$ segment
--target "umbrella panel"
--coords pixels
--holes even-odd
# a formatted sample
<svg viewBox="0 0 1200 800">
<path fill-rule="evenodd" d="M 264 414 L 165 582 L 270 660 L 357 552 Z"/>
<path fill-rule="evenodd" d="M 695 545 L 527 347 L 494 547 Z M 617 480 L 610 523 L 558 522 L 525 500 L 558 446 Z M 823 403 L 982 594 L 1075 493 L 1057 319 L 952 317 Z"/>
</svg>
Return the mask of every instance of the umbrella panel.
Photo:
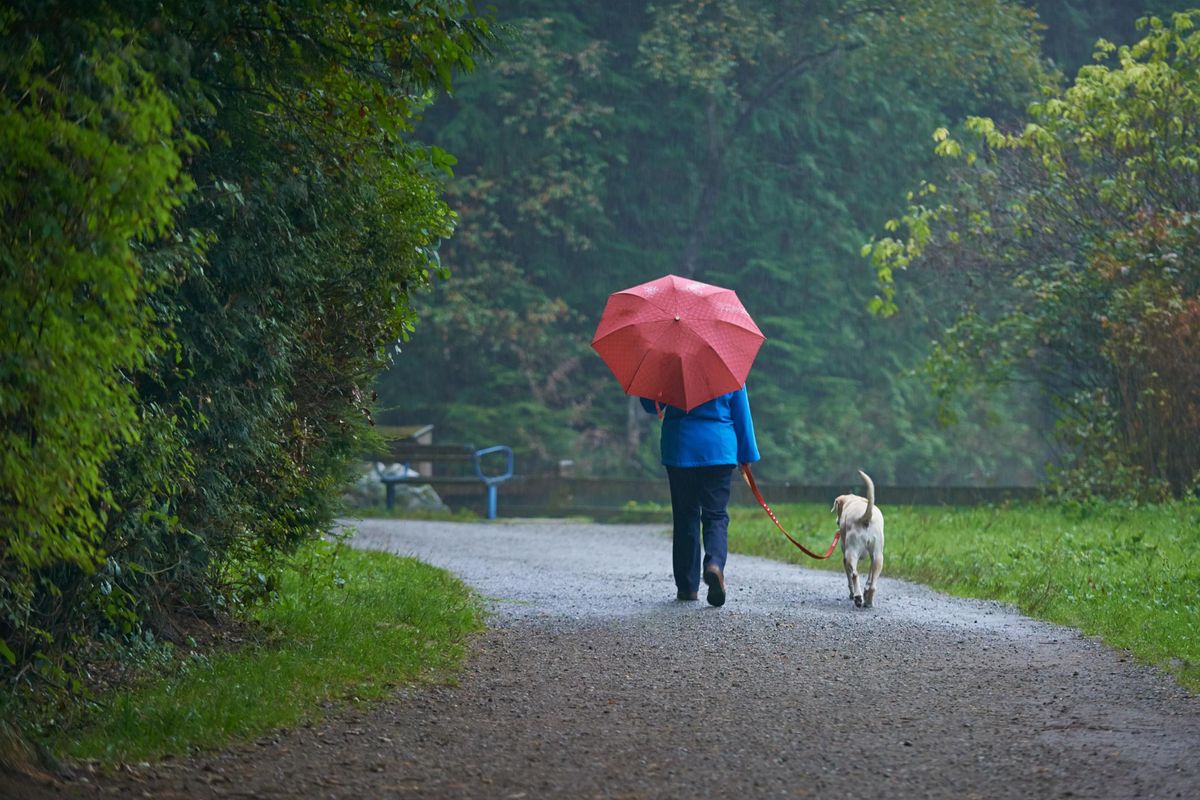
<svg viewBox="0 0 1200 800">
<path fill-rule="evenodd" d="M 667 277 L 610 295 L 592 343 L 628 394 L 654 399 L 687 410 L 742 386 L 764 338 L 733 291 L 673 276 Z"/>
</svg>

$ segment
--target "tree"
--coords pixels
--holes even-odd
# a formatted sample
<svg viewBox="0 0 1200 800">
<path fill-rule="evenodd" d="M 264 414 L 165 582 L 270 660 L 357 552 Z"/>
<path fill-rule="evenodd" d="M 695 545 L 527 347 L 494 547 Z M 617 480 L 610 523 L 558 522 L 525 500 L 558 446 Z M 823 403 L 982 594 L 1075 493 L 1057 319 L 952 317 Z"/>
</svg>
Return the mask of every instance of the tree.
<svg viewBox="0 0 1200 800">
<path fill-rule="evenodd" d="M 1014 115 L 1042 81 L 1035 18 L 1013 2 L 767 2 L 586 4 L 528 0 L 509 4 L 510 24 L 527 31 L 520 44 L 500 55 L 495 69 L 464 82 L 453 101 L 434 107 L 420 130 L 462 154 L 451 188 L 463 217 L 458 235 L 442 254 L 454 276 L 425 299 L 425 322 L 379 387 L 397 416 L 434 424 L 445 441 L 501 441 L 516 446 L 522 471 L 535 471 L 566 457 L 591 474 L 659 471 L 648 416 L 624 398 L 588 345 L 608 293 L 674 271 L 737 288 L 768 338 L 750 379 L 750 395 L 766 453 L 763 476 L 827 482 L 854 473 L 845 453 L 869 450 L 877 479 L 936 482 L 1030 480 L 1036 476 L 1036 447 L 1001 448 L 998 440 L 1030 442 L 1034 435 L 1025 414 L 988 412 L 981 397 L 964 404 L 963 422 L 949 432 L 938 427 L 926 389 L 908 374 L 937 328 L 938 303 L 882 325 L 864 310 L 873 289 L 857 247 L 934 158 L 916 134 L 956 122 L 968 110 Z M 1000 416 L 1003 435 L 987 424 Z"/>
<path fill-rule="evenodd" d="M 121 448 L 135 445 L 140 436 L 136 388 L 130 377 L 163 352 L 166 342 L 145 299 L 166 279 L 160 271 L 144 264 L 138 254 L 173 231 L 173 215 L 193 185 L 182 164 L 196 140 L 175 130 L 180 112 L 143 64 L 145 52 L 139 40 L 109 15 L 66 23 L 50 35 L 22 36 L 28 19 L 11 7 L 0 13 L 5 89 L 0 95 L 0 337 L 0 645 L 0 665 L 23 663 L 50 644 L 41 622 L 56 588 L 48 570 L 59 565 L 90 571 L 103 556 L 100 541 L 114 507 L 113 488 L 103 481 L 103 468 Z M 93 41 L 89 48 L 73 47 L 81 39 Z"/>
<path fill-rule="evenodd" d="M 707 242 L 728 164 L 752 132 L 756 116 L 770 115 L 804 83 L 802 79 L 863 49 L 864 79 L 886 80 L 884 71 L 900 69 L 903 82 L 913 78 L 901 64 L 921 64 L 921 90 L 941 96 L 940 103 L 948 111 L 960 102 L 964 91 L 1009 90 L 1008 101 L 1021 97 L 1021 81 L 1038 73 L 1036 54 L 1029 46 L 1030 16 L 993 2 L 960 3 L 836 0 L 798 4 L 685 0 L 652 7 L 653 27 L 641 38 L 641 61 L 651 77 L 701 97 L 703 118 L 695 121 L 704 138 L 702 168 L 695 177 L 696 190 L 678 269 L 688 277 L 696 273 L 701 250 Z M 1016 56 L 1001 68 L 993 60 L 1005 45 L 1015 45 L 1009 52 Z M 965 49 L 986 56 L 962 62 Z"/>
<path fill-rule="evenodd" d="M 1200 110 L 1200 12 L 1185 12 L 1166 23 L 1152 16 L 1139 22 L 1146 36 L 1131 46 L 1097 45 L 1105 63 L 1082 68 L 1066 92 L 1046 87 L 1046 99 L 1032 106 L 1025 127 L 1006 132 L 990 118 L 972 118 L 968 126 L 979 146 L 972 150 L 940 130 L 938 151 L 957 163 L 944 201 L 915 205 L 891 227 L 903 230 L 903 239 L 884 238 L 870 247 L 883 289 L 876 308 L 885 315 L 896 307 L 890 294 L 898 270 L 919 268 L 976 281 L 985 295 L 947 331 L 929 366 L 936 385 L 948 395 L 961 385 L 1032 375 L 1059 406 L 1059 438 L 1068 448 L 1059 482 L 1073 493 L 1157 497 L 1193 491 L 1200 468 L 1200 333 L 1196 326 L 1200 306 L 1199 229 L 1200 145 L 1193 122 Z"/>
<path fill-rule="evenodd" d="M 512 37 L 490 72 L 466 83 L 453 99 L 432 110 L 425 128 L 440 141 L 463 154 L 449 188 L 450 199 L 462 218 L 458 233 L 440 252 L 449 277 L 418 301 L 423 311 L 421 330 L 402 350 L 395 367 L 379 387 L 386 413 L 435 425 L 439 437 L 490 444 L 501 430 L 504 442 L 520 446 L 522 471 L 550 466 L 573 450 L 575 431 L 586 422 L 590 401 L 580 367 L 588 355 L 579 314 L 566 300 L 577 285 L 596 280 L 581 263 L 598 249 L 597 239 L 609 232 L 603 200 L 613 155 L 608 135 L 613 108 L 601 99 L 611 56 L 602 43 L 585 35 L 570 19 L 536 18 L 509 20 Z"/>
<path fill-rule="evenodd" d="M 698 98 L 694 89 L 658 103 L 678 108 L 684 124 L 670 134 L 683 138 L 689 126 L 722 146 L 682 168 L 688 176 L 680 221 L 667 217 L 665 243 L 688 263 L 693 241 L 703 241 L 703 256 L 695 265 L 696 277 L 752 291 L 747 302 L 768 337 L 750 380 L 767 450 L 785 457 L 764 465 L 763 474 L 827 481 L 852 472 L 844 453 L 869 451 L 877 473 L 892 481 L 994 480 L 996 475 L 1032 475 L 1031 465 L 1009 460 L 989 444 L 986 420 L 973 413 L 971 424 L 939 431 L 923 392 L 905 376 L 937 325 L 938 303 L 913 301 L 913 313 L 892 326 L 875 325 L 863 310 L 869 298 L 854 243 L 863 232 L 884 221 L 882 197 L 902 196 L 904 175 L 920 174 L 929 157 L 901 132 L 929 130 L 937 119 L 948 125 L 974 106 L 1014 114 L 1043 78 L 1033 15 L 1013 4 L 986 2 L 810 3 L 798 6 L 750 2 L 672 4 L 655 19 L 669 20 L 680 5 L 717 18 L 710 43 L 668 61 L 667 87 L 690 86 L 698 74 L 706 92 Z M 763 38 L 730 48 L 728 31 L 760 31 Z M 723 166 L 711 181 L 695 173 L 715 161 Z M 706 64 L 725 64 L 717 79 L 707 79 Z M 716 206 L 713 215 L 690 212 L 704 207 L 707 195 Z M 653 207 L 673 207 L 662 195 L 645 200 Z M 752 25 L 729 20 L 733 13 L 756 20 Z M 1028 441 L 1032 432 L 1010 429 L 1009 434 Z M 699 237 L 696 220 L 710 219 Z M 982 447 L 962 448 L 971 439 Z"/>
<path fill-rule="evenodd" d="M 51 14 L 39 3 L 12 3 L 0 15 L 4 45 L 0 84 L 0 197 L 4 242 L 3 460 L 0 467 L 0 663 L 16 678 L 53 674 L 71 637 L 99 632 L 136 636 L 146 625 L 170 637 L 172 613 L 182 605 L 199 612 L 269 597 L 276 560 L 330 526 L 350 459 L 364 449 L 372 381 L 415 318 L 408 298 L 438 270 L 437 248 L 455 226 L 440 183 L 453 158 L 439 148 L 411 141 L 412 128 L 434 97 L 487 51 L 493 28 L 467 0 L 343 3 L 145 2 L 114 0 L 100 5 L 64 3 Z"/>
</svg>

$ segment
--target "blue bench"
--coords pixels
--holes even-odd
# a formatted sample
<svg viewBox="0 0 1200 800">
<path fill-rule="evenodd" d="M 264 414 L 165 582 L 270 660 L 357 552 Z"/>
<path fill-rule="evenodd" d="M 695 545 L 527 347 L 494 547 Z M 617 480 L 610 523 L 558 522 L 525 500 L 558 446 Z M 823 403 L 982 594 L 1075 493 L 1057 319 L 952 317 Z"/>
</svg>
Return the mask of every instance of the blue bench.
<svg viewBox="0 0 1200 800">
<path fill-rule="evenodd" d="M 496 519 L 498 485 L 513 477 L 514 460 L 512 449 L 507 446 L 495 446 L 477 449 L 470 445 L 442 445 L 394 442 L 385 457 L 408 468 L 408 475 L 380 475 L 386 490 L 386 506 L 390 511 L 394 506 L 396 484 L 462 484 L 481 483 L 487 488 L 487 519 Z M 434 464 L 449 464 L 458 466 L 457 474 L 443 475 L 417 474 L 429 469 Z M 489 471 L 485 470 L 485 458 Z"/>
</svg>

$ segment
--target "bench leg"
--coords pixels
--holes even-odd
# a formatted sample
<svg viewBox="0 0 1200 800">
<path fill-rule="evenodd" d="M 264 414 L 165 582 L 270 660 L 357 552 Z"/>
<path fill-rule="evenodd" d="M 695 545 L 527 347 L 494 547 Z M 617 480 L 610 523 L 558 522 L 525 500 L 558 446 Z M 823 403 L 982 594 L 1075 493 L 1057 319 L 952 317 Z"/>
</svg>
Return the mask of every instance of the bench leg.
<svg viewBox="0 0 1200 800">
<path fill-rule="evenodd" d="M 395 484 L 390 482 L 385 484 L 386 488 L 386 509 L 390 511 L 393 509 L 395 498 Z"/>
<path fill-rule="evenodd" d="M 488 491 L 487 512 L 487 518 L 490 520 L 496 518 L 497 504 L 497 486 L 493 484 L 489 484 L 487 487 Z"/>
</svg>

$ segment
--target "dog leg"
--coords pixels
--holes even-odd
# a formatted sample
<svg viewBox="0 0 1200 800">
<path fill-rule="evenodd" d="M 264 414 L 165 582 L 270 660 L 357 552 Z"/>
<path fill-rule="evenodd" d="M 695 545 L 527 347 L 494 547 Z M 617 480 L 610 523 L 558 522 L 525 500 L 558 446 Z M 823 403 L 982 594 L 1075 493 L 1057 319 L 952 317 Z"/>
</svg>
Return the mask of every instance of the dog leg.
<svg viewBox="0 0 1200 800">
<path fill-rule="evenodd" d="M 883 563 L 883 553 L 871 553 L 871 567 L 864 599 L 864 606 L 868 608 L 872 607 L 875 594 L 877 580 L 882 571 Z"/>
<path fill-rule="evenodd" d="M 863 602 L 858 580 L 857 565 L 857 559 L 853 559 L 848 555 L 844 555 L 843 562 L 847 577 L 850 596 L 856 607 L 861 607 Z"/>
</svg>

